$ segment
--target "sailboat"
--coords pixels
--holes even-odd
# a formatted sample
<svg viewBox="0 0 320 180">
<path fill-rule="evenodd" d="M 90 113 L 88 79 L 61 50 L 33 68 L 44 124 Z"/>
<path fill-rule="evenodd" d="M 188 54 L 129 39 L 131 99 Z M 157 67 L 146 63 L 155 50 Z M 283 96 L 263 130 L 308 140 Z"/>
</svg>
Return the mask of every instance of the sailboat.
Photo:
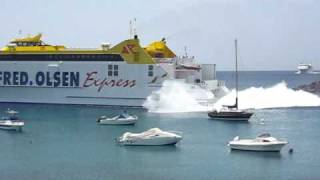
<svg viewBox="0 0 320 180">
<path fill-rule="evenodd" d="M 228 120 L 235 120 L 248 121 L 253 114 L 252 112 L 249 112 L 245 110 L 242 110 L 238 109 L 238 74 L 237 55 L 237 40 L 235 40 L 235 67 L 236 73 L 235 77 L 236 85 L 236 95 L 235 104 L 233 105 L 225 106 L 219 111 L 215 110 L 208 112 L 208 116 L 211 118 L 215 119 Z"/>
</svg>

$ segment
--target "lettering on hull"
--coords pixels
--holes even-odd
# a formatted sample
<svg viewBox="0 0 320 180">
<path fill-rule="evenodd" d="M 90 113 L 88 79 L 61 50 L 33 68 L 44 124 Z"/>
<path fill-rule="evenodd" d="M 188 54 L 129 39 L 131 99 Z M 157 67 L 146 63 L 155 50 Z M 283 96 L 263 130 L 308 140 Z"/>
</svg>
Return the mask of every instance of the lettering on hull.
<svg viewBox="0 0 320 180">
<path fill-rule="evenodd" d="M 128 80 L 118 79 L 118 80 L 103 78 L 105 79 L 101 79 L 97 78 L 98 71 L 97 73 L 96 71 L 94 72 L 87 73 L 87 77 L 84 82 L 83 87 L 89 87 L 93 86 L 99 88 L 97 89 L 99 92 L 105 87 L 128 87 L 130 88 L 135 86 L 136 85 L 136 81 L 134 80 Z"/>
<path fill-rule="evenodd" d="M 53 87 L 51 88 L 60 87 L 68 87 L 72 88 L 77 87 L 82 87 L 87 88 L 92 87 L 96 87 L 98 92 L 102 90 L 107 87 L 112 88 L 112 87 L 131 88 L 136 85 L 136 80 L 115 79 L 101 78 L 98 77 L 98 72 L 96 71 L 86 73 L 84 79 L 83 83 L 81 83 L 81 76 L 80 72 L 59 72 L 61 71 L 53 72 L 47 72 L 39 71 L 31 75 L 27 72 L 23 71 L 16 71 L 12 72 L 8 71 L 0 71 L 0 86 L 4 87 L 8 86 L 23 87 Z"/>
</svg>

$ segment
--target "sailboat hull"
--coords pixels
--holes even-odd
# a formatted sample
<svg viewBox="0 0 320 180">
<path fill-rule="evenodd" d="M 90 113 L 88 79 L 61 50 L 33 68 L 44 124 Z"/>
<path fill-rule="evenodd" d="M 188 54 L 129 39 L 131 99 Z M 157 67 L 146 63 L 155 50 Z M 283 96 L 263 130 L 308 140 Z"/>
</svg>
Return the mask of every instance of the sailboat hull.
<svg viewBox="0 0 320 180">
<path fill-rule="evenodd" d="M 253 113 L 249 112 L 236 112 L 232 111 L 228 112 L 223 112 L 211 111 L 213 112 L 209 112 L 208 115 L 210 118 L 222 120 L 230 120 L 241 121 L 245 121 L 249 120 Z"/>
</svg>

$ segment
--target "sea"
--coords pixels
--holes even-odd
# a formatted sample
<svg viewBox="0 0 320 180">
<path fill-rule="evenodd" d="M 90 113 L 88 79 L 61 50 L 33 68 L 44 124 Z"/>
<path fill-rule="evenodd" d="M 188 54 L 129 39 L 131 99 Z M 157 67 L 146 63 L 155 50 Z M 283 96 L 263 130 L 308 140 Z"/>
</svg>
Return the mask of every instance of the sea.
<svg viewBox="0 0 320 180">
<path fill-rule="evenodd" d="M 257 179 L 261 180 L 282 179 L 320 179 L 320 100 L 318 96 L 303 92 L 291 90 L 296 86 L 320 80 L 320 74 L 311 74 L 297 75 L 292 71 L 241 71 L 239 75 L 239 105 L 248 108 L 254 108 L 255 115 L 247 122 L 232 122 L 209 119 L 206 112 L 189 110 L 184 112 L 174 109 L 168 113 L 164 111 L 152 112 L 144 108 L 107 107 L 103 106 L 24 104 L 5 103 L 0 105 L 0 111 L 4 112 L 7 108 L 14 109 L 20 112 L 20 117 L 25 120 L 25 126 L 22 132 L 0 130 L 0 180 L 96 180 L 117 179 L 124 180 L 142 179 L 153 180 L 188 180 L 237 179 L 244 180 Z M 126 132 L 141 132 L 155 127 L 165 130 L 182 132 L 184 139 L 174 146 L 123 146 L 116 143 L 115 139 Z M 230 150 L 226 144 L 236 136 L 243 138 L 255 138 L 258 134 L 267 132 L 277 138 L 286 139 L 289 143 L 279 152 L 253 152 Z M 140 117 L 138 121 L 134 126 L 118 126 L 98 125 L 95 120 L 102 115 L 111 116 L 121 113 L 125 110 Z M 224 80 L 231 94 L 235 86 L 234 79 L 234 72 L 223 71 L 217 74 L 219 79 Z M 181 103 L 172 99 L 172 104 Z M 289 153 L 289 149 L 293 149 L 293 153 Z M 188 103 L 181 106 L 187 107 Z"/>
</svg>

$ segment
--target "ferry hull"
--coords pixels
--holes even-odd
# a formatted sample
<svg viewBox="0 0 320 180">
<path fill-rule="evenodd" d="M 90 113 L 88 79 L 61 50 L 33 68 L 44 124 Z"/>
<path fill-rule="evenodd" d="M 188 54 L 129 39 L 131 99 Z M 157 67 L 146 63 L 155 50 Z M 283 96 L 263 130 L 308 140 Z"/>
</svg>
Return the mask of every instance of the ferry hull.
<svg viewBox="0 0 320 180">
<path fill-rule="evenodd" d="M 157 90 L 162 86 L 159 82 L 156 84 L 150 84 L 147 74 L 147 65 L 134 65 L 123 63 L 111 63 L 118 66 L 118 76 L 108 76 L 108 66 L 111 62 L 64 62 L 60 64 L 57 62 L 22 62 L 0 62 L 0 102 L 27 103 L 69 104 L 109 105 L 114 106 L 141 106 L 147 97 L 153 91 Z M 56 65 L 58 67 L 50 68 L 50 65 Z"/>
</svg>

